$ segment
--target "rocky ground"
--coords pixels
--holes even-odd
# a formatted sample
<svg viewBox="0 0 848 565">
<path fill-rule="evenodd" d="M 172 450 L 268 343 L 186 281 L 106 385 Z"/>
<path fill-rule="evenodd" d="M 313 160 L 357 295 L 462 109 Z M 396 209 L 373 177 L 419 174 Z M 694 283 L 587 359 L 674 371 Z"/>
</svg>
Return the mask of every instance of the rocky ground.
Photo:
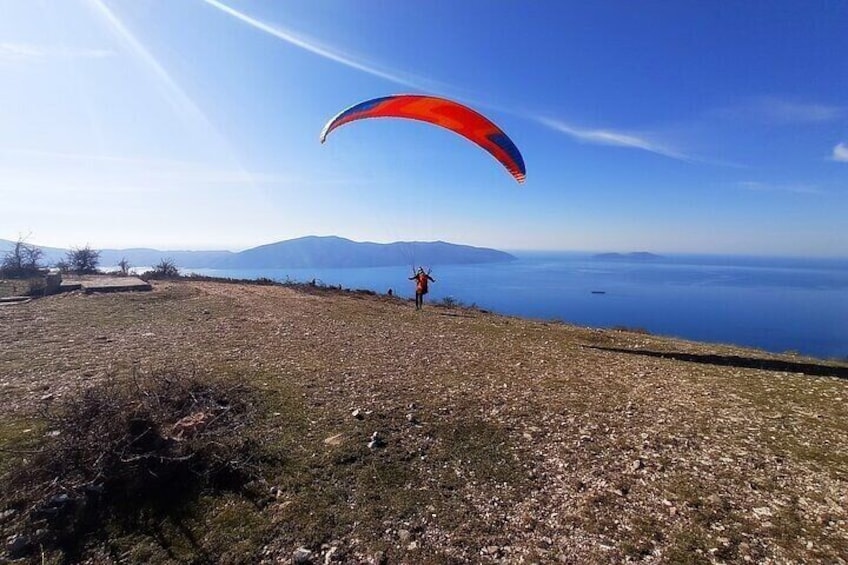
<svg viewBox="0 0 848 565">
<path fill-rule="evenodd" d="M 260 481 L 267 498 L 257 501 L 232 492 L 208 493 L 178 515 L 161 516 L 153 529 L 115 529 L 90 541 L 80 559 L 101 562 L 367 562 L 382 563 L 502 562 L 843 563 L 848 559 L 848 364 L 622 332 L 511 318 L 473 310 L 428 306 L 420 313 L 404 300 L 358 293 L 207 282 L 155 282 L 153 292 L 109 294 L 69 293 L 0 308 L 0 473 L 26 464 L 28 447 L 50 440 L 38 413 L 81 388 L 137 373 L 175 367 L 236 378 L 253 384 L 272 400 L 261 424 L 264 441 L 285 453 L 284 461 L 267 464 Z M 0 506 L 0 525 L 12 558 L 27 508 Z"/>
</svg>

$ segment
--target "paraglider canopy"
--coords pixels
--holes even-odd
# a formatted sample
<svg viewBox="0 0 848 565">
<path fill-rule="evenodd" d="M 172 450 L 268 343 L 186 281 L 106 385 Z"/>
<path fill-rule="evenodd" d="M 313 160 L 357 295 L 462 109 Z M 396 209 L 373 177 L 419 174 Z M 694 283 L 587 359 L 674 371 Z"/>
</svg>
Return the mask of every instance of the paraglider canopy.
<svg viewBox="0 0 848 565">
<path fill-rule="evenodd" d="M 514 143 L 503 131 L 486 117 L 468 107 L 454 101 L 434 96 L 407 94 L 402 94 L 377 98 L 358 103 L 341 112 L 328 122 L 321 133 L 320 140 L 323 144 L 329 133 L 338 127 L 353 121 L 369 118 L 402 118 L 416 120 L 439 126 L 455 132 L 481 147 L 498 160 L 519 183 L 524 183 L 526 172 L 523 157 Z"/>
</svg>

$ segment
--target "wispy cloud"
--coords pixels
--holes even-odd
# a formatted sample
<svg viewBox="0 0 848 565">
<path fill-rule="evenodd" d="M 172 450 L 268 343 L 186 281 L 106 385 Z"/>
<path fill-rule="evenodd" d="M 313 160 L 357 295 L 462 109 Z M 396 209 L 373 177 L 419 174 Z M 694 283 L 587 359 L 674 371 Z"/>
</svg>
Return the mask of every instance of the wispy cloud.
<svg viewBox="0 0 848 565">
<path fill-rule="evenodd" d="M 110 50 L 81 47 L 72 47 L 49 45 L 39 45 L 27 43 L 1 42 L 0 47 L 0 62 L 13 63 L 38 62 L 54 59 L 99 59 L 114 56 L 114 52 Z"/>
<path fill-rule="evenodd" d="M 833 148 L 832 155 L 832 160 L 840 162 L 844 162 L 848 163 L 848 143 L 840 142 Z"/>
<path fill-rule="evenodd" d="M 717 113 L 722 116 L 734 119 L 751 119 L 771 125 L 786 125 L 823 123 L 840 119 L 848 115 L 848 107 L 810 102 L 802 102 L 792 101 L 776 97 L 757 97 L 737 106 L 720 109 Z"/>
<path fill-rule="evenodd" d="M 750 191 L 757 192 L 778 192 L 808 195 L 821 195 L 826 193 L 814 185 L 796 184 L 774 184 L 757 181 L 741 181 L 735 184 L 739 188 Z"/>
<path fill-rule="evenodd" d="M 832 121 L 840 118 L 846 115 L 846 108 L 844 107 L 813 103 L 799 103 L 776 99 L 764 99 L 762 103 L 762 111 L 764 116 L 776 122 L 787 123 L 812 123 Z"/>
<path fill-rule="evenodd" d="M 126 157 L 107 155 L 17 150 L 0 150 L 0 177 L 4 188 L 11 191 L 35 192 L 41 194 L 64 193 L 70 190 L 82 194 L 106 194 L 135 192 L 148 194 L 170 192 L 176 189 L 183 189 L 222 186 L 247 188 L 266 185 L 299 187 L 309 183 L 310 179 L 297 175 L 269 172 L 251 172 L 221 164 L 140 157 Z"/>
<path fill-rule="evenodd" d="M 458 93 L 461 89 L 432 79 L 411 73 L 399 71 L 342 50 L 280 26 L 263 21 L 235 9 L 219 0 L 200 0 L 203 2 L 254 28 L 292 45 L 329 60 L 399 85 L 425 91 L 447 93 Z M 561 121 L 539 116 L 529 112 L 513 110 L 496 105 L 490 101 L 481 102 L 463 94 L 462 98 L 476 106 L 484 107 L 539 123 L 554 130 L 565 134 L 582 142 L 639 149 L 682 161 L 699 161 L 669 146 L 650 140 L 646 136 L 609 130 L 576 128 Z"/>
<path fill-rule="evenodd" d="M 402 86 L 424 90 L 445 87 L 435 81 L 421 76 L 392 69 L 358 56 L 346 53 L 339 49 L 319 42 L 314 39 L 284 28 L 276 24 L 271 24 L 253 17 L 235 9 L 217 0 L 201 0 L 207 4 L 235 18 L 243 23 L 283 41 L 321 57 Z"/>
<path fill-rule="evenodd" d="M 547 127 L 566 134 L 579 141 L 587 143 L 632 148 L 646 151 L 675 159 L 686 161 L 695 161 L 695 159 L 666 145 L 650 140 L 646 136 L 605 129 L 599 129 L 579 128 L 555 119 L 540 117 L 534 118 Z"/>
<path fill-rule="evenodd" d="M 106 22 L 108 29 L 133 56 L 156 78 L 157 84 L 165 97 L 169 102 L 182 117 L 190 117 L 208 126 L 210 122 L 189 96 L 185 93 L 156 59 L 136 38 L 132 33 L 112 11 L 100 0 L 87 0 L 88 6 Z"/>
</svg>

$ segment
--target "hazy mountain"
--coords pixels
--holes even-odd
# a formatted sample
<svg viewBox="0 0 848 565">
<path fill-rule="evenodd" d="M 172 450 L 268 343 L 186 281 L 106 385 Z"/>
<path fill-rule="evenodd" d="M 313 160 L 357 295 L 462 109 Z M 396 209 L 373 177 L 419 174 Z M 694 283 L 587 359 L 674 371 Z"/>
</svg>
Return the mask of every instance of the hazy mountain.
<svg viewBox="0 0 848 565">
<path fill-rule="evenodd" d="M 597 254 L 593 256 L 594 259 L 609 260 L 644 261 L 651 261 L 661 259 L 662 256 L 648 252 L 641 251 L 643 252 L 619 253 L 605 253 Z"/>
<path fill-rule="evenodd" d="M 144 248 L 131 248 L 129 249 L 98 249 L 100 253 L 99 264 L 103 267 L 109 267 L 116 266 L 121 259 L 126 258 L 130 265 L 138 267 L 153 266 L 157 264 L 164 258 L 173 261 L 177 266 L 194 268 L 211 267 L 216 263 L 234 254 L 228 251 L 166 251 Z M 54 265 L 58 261 L 66 259 L 69 249 L 47 247 L 30 243 L 43 251 L 43 263 L 47 265 Z M 15 242 L 0 239 L 0 254 L 4 254 L 15 246 Z"/>
<path fill-rule="evenodd" d="M 371 267 L 417 264 L 422 265 L 466 264 L 510 261 L 515 259 L 513 255 L 492 249 L 438 242 L 398 242 L 387 244 L 357 242 L 334 236 L 325 237 L 309 236 L 261 246 L 237 253 L 217 265 L 222 268 L 260 268 L 265 267 L 320 268 Z"/>
<path fill-rule="evenodd" d="M 492 249 L 438 242 L 398 242 L 387 244 L 356 242 L 340 237 L 331 236 L 325 237 L 310 236 L 268 244 L 239 252 L 221 251 L 165 251 L 144 248 L 100 250 L 100 265 L 106 267 L 115 266 L 124 257 L 133 266 L 154 266 L 163 259 L 171 260 L 180 268 L 327 268 L 374 267 L 400 265 L 427 265 L 466 264 L 510 261 L 515 259 L 513 255 Z M 44 264 L 51 265 L 66 257 L 67 249 L 50 248 L 35 245 L 44 251 Z M 0 253 L 4 253 L 14 247 L 14 242 L 0 239 Z"/>
</svg>

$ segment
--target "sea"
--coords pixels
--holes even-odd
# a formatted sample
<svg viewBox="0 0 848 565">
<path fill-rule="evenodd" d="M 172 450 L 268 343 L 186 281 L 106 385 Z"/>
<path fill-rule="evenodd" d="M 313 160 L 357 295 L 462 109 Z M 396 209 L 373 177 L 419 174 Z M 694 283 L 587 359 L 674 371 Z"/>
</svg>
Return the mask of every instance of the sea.
<svg viewBox="0 0 848 565">
<path fill-rule="evenodd" d="M 819 259 L 684 255 L 664 256 L 646 260 L 622 258 L 600 258 L 588 253 L 524 253 L 515 253 L 517 261 L 474 265 L 429 265 L 433 279 L 426 302 L 450 301 L 508 315 L 599 328 L 624 328 L 704 342 L 742 345 L 778 353 L 788 352 L 828 359 L 848 359 L 848 259 Z M 386 293 L 390 288 L 396 296 L 413 297 L 412 267 L 326 269 L 187 269 L 184 273 L 243 279 L 269 278 L 277 281 L 306 282 Z"/>
</svg>

